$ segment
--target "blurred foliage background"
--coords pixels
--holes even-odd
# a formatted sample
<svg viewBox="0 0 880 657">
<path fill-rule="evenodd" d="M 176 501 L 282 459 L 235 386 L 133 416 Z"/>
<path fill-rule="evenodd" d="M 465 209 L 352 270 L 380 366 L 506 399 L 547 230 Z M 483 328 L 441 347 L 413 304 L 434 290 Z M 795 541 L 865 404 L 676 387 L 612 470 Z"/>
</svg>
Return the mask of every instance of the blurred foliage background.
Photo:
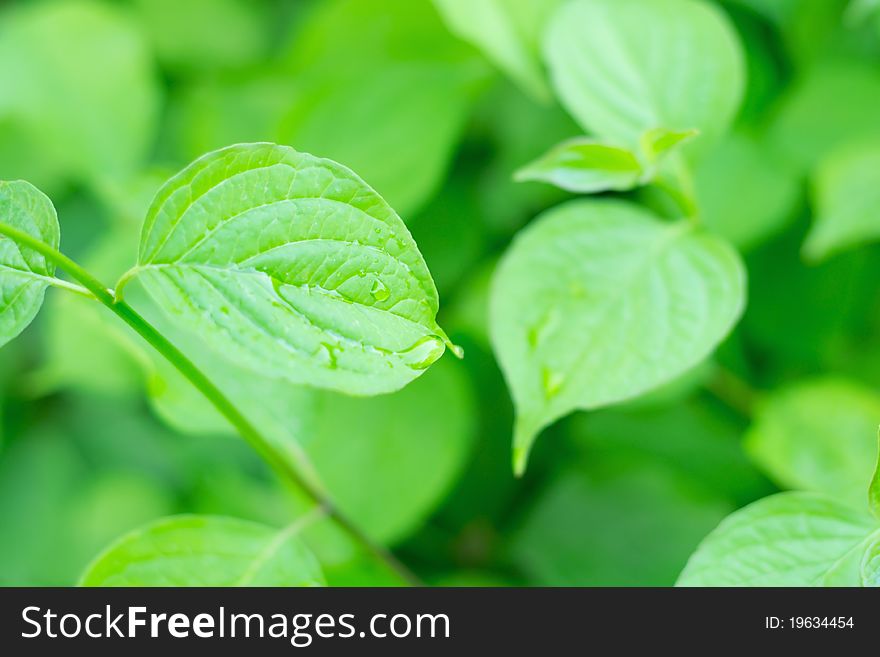
<svg viewBox="0 0 880 657">
<path fill-rule="evenodd" d="M 849 240 L 807 234 L 818 215 L 850 212 L 853 198 L 880 217 L 880 159 L 880 16 L 875 3 L 831 0 L 731 0 L 718 3 L 734 22 L 747 57 L 748 90 L 734 130 L 697 168 L 697 190 L 708 226 L 733 241 L 745 256 L 751 282 L 746 317 L 714 357 L 674 384 L 632 403 L 594 413 L 577 413 L 547 430 L 523 479 L 514 480 L 510 467 L 511 402 L 486 337 L 486 296 L 493 265 L 521 226 L 568 195 L 544 184 L 512 182 L 513 171 L 580 130 L 554 102 L 536 100 L 448 30 L 430 0 L 50 0 L 0 2 L 0 179 L 28 179 L 50 195 L 58 208 L 65 251 L 110 282 L 134 260 L 141 219 L 154 192 L 169 175 L 204 152 L 239 141 L 273 141 L 346 163 L 382 194 L 408 223 L 442 294 L 440 322 L 467 352 L 461 363 L 449 356 L 401 393 L 367 400 L 308 392 L 215 365 L 211 372 L 272 436 L 306 451 L 340 505 L 432 585 L 671 585 L 699 541 L 729 512 L 780 489 L 815 489 L 850 498 L 863 493 L 880 423 L 880 257 L 878 228 Z M 68 586 L 106 543 L 152 518 L 183 512 L 222 514 L 284 526 L 303 508 L 202 400 L 98 306 L 51 290 L 45 310 L 19 340 L 0 350 L 0 584 Z M 317 526 L 309 534 L 333 584 L 395 583 L 391 574 L 351 552 L 329 528 Z M 838 181 L 849 166 L 864 172 L 859 185 L 842 190 Z"/>
</svg>

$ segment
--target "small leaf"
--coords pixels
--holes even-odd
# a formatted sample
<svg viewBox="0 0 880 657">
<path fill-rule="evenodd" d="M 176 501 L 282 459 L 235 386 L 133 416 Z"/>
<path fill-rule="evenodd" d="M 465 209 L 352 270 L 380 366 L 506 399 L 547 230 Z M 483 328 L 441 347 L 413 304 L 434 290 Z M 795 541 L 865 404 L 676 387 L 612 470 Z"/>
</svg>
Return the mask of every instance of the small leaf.
<svg viewBox="0 0 880 657">
<path fill-rule="evenodd" d="M 633 153 L 626 149 L 600 143 L 589 138 L 577 138 L 559 144 L 540 158 L 516 172 L 514 177 L 517 182 L 534 181 L 546 182 L 571 192 L 588 194 L 611 190 L 620 191 L 632 189 L 638 185 L 642 174 L 642 166 Z"/>
<path fill-rule="evenodd" d="M 553 83 L 562 103 L 587 131 L 604 140 L 634 146 L 645 131 L 658 127 L 677 130 L 697 129 L 706 136 L 701 142 L 712 141 L 725 130 L 734 117 L 743 93 L 743 58 L 735 32 L 719 9 L 705 2 L 693 0 L 573 0 L 554 13 L 544 37 L 544 51 Z"/>
<path fill-rule="evenodd" d="M 550 93 L 539 55 L 541 35 L 547 21 L 564 0 L 434 0 L 435 4 L 453 32 L 482 49 L 488 58 L 493 61 L 534 97 L 549 101 Z"/>
<path fill-rule="evenodd" d="M 875 526 L 868 516 L 820 495 L 799 492 L 777 494 L 754 503 L 728 517 L 704 540 L 691 558 L 678 581 L 678 586 L 817 586 L 822 584 L 826 575 L 853 550 L 862 549 L 863 542 Z"/>
<path fill-rule="evenodd" d="M 880 239 L 880 141 L 862 142 L 836 152 L 821 165 L 815 181 L 815 221 L 804 245 L 804 254 L 811 259 L 818 260 L 851 247 Z"/>
<path fill-rule="evenodd" d="M 41 255 L 0 234 L 0 346 L 12 340 L 28 326 L 41 307 L 46 289 L 54 273 L 54 264 Z M 57 250 L 60 239 L 60 230 L 54 206 L 45 195 L 29 183 L 22 181 L 0 181 L 0 222 L 27 233 Z"/>
<path fill-rule="evenodd" d="M 699 134 L 699 130 L 694 129 L 686 130 L 672 130 L 665 128 L 654 128 L 644 133 L 640 139 L 640 150 L 648 164 L 655 164 L 687 142 Z"/>
<path fill-rule="evenodd" d="M 229 147 L 206 155 L 175 176 L 160 190 L 144 224 L 137 267 L 119 285 L 136 276 L 162 310 L 216 351 L 249 368 L 300 383 L 356 394 L 374 394 L 396 390 L 418 376 L 443 354 L 445 336 L 434 320 L 439 306 L 436 289 L 421 254 L 401 220 L 376 192 L 348 169 L 336 163 L 272 144 L 248 144 Z"/>
<path fill-rule="evenodd" d="M 781 487 L 817 492 L 859 508 L 864 508 L 866 490 L 877 462 L 877 428 L 880 424 L 880 395 L 847 380 L 819 379 L 802 383 L 776 391 L 760 405 L 753 424 L 745 437 L 745 446 L 752 457 Z"/>
<path fill-rule="evenodd" d="M 516 469 L 521 472 L 537 432 L 574 409 L 593 409 L 634 398 L 676 377 L 705 358 L 730 331 L 744 307 L 745 272 L 738 256 L 727 244 L 697 231 L 690 223 L 666 224 L 634 204 L 616 201 L 587 200 L 570 202 L 545 213 L 519 235 L 497 269 L 491 290 L 490 323 L 492 342 L 518 409 L 514 443 Z"/>
<path fill-rule="evenodd" d="M 323 576 L 316 560 L 298 538 L 304 519 L 280 531 L 267 526 L 231 518 L 211 516 L 176 516 L 163 519 L 125 536 L 112 545 L 88 567 L 80 582 L 81 586 L 319 586 L 323 585 Z"/>
</svg>

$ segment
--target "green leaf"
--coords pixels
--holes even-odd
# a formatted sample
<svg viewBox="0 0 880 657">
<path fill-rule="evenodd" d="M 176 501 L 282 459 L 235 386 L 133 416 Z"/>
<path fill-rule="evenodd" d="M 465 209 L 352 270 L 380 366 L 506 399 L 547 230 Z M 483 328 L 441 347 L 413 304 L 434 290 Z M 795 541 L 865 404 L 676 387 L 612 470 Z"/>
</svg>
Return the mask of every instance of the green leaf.
<svg viewBox="0 0 880 657">
<path fill-rule="evenodd" d="M 514 562 L 525 572 L 531 583 L 547 586 L 671 586 L 692 551 L 706 532 L 716 525 L 733 507 L 668 469 L 650 462 L 628 459 L 623 466 L 598 468 L 594 465 L 578 469 L 570 468 L 553 480 L 548 489 L 538 496 L 521 529 L 514 535 L 511 550 Z"/>
<path fill-rule="evenodd" d="M 677 150 L 680 146 L 698 135 L 699 131 L 695 129 L 683 130 L 672 130 L 665 128 L 654 128 L 644 133 L 639 141 L 641 153 L 648 164 L 653 165 L 659 162 L 665 157 Z"/>
<path fill-rule="evenodd" d="M 67 2 L 29 4 L 4 13 L 0 22 L 0 105 L 28 147 L 17 152 L 15 160 L 3 161 L 1 174 L 19 177 L 30 173 L 30 160 L 37 158 L 51 162 L 66 176 L 80 180 L 124 176 L 135 171 L 143 162 L 151 146 L 157 123 L 160 98 L 149 52 L 138 28 L 123 11 L 107 3 L 76 0 Z"/>
<path fill-rule="evenodd" d="M 562 103 L 585 128 L 601 139 L 634 146 L 644 131 L 659 127 L 675 130 L 697 129 L 711 141 L 725 130 L 735 115 L 743 93 L 743 59 L 735 33 L 721 12 L 710 4 L 694 0 L 572 0 L 553 15 L 544 38 L 544 50 L 553 83 Z"/>
<path fill-rule="evenodd" d="M 861 549 L 866 536 L 876 527 L 868 516 L 823 496 L 811 493 L 796 492 L 777 494 L 754 503 L 730 515 L 703 541 L 688 563 L 677 584 L 681 586 L 817 586 L 822 584 L 826 575 L 853 550 Z"/>
<path fill-rule="evenodd" d="M 88 567 L 80 582 L 82 586 L 319 586 L 324 583 L 317 561 L 297 537 L 302 528 L 303 519 L 280 531 L 267 526 L 230 518 L 211 516 L 176 516 L 163 519 L 125 536 L 112 545 Z"/>
<path fill-rule="evenodd" d="M 270 143 L 232 146 L 202 157 L 168 182 L 158 194 L 144 224 L 137 267 L 120 282 L 119 289 L 132 277 L 138 278 L 160 308 L 218 352 L 248 368 L 299 383 L 357 394 L 374 394 L 396 390 L 418 376 L 443 354 L 445 336 L 435 321 L 439 300 L 427 267 L 402 221 L 379 195 L 345 166 Z"/>
<path fill-rule="evenodd" d="M 593 409 L 634 398 L 670 380 L 702 361 L 730 331 L 744 307 L 745 273 L 737 254 L 725 243 L 700 232 L 690 223 L 665 224 L 640 207 L 622 201 L 574 201 L 545 213 L 519 235 L 497 269 L 491 290 L 490 323 L 492 342 L 518 409 L 513 448 L 517 471 L 523 471 L 530 446 L 541 429 L 574 409 Z"/>
<path fill-rule="evenodd" d="M 880 140 L 871 142 L 861 142 L 837 151 L 821 164 L 816 176 L 814 188 L 815 204 L 815 219 L 804 245 L 804 254 L 811 259 L 817 260 L 858 245 L 880 239 Z"/>
<path fill-rule="evenodd" d="M 482 49 L 488 57 L 520 85 L 538 99 L 549 100 L 550 92 L 540 59 L 540 42 L 544 27 L 549 19 L 564 0 L 434 0 L 435 4 L 453 32 Z"/>
<path fill-rule="evenodd" d="M 642 165 L 634 154 L 627 149 L 604 144 L 589 138 L 576 138 L 559 144 L 540 158 L 515 173 L 516 182 L 535 181 L 544 181 L 571 192 L 588 194 L 611 190 L 618 191 L 628 190 L 638 186 L 643 172 Z"/>
<path fill-rule="evenodd" d="M 760 139 L 740 131 L 734 131 L 722 140 L 701 159 L 694 172 L 694 182 L 701 217 L 711 231 L 730 241 L 741 250 L 755 247 L 781 231 L 793 219 L 801 193 L 801 184 L 796 170 Z M 737 194 L 735 203 L 730 201 L 732 190 L 749 190 L 748 194 Z"/>
<path fill-rule="evenodd" d="M 54 264 L 41 255 L 0 234 L 0 346 L 10 341 L 23 331 L 32 321 L 41 307 L 45 291 L 54 275 Z M 54 206 L 45 195 L 29 183 L 21 181 L 0 181 L 0 222 L 26 233 L 57 249 L 60 241 L 60 230 Z"/>
<path fill-rule="evenodd" d="M 606 191 L 626 191 L 646 183 L 653 178 L 659 164 L 681 144 L 694 136 L 696 131 L 670 131 L 661 128 L 647 131 L 640 140 L 640 153 L 635 153 L 628 149 L 603 143 L 587 137 L 571 139 L 557 145 L 542 157 L 516 172 L 514 177 L 517 182 L 534 181 L 544 181 L 571 192 L 591 194 Z"/>
<path fill-rule="evenodd" d="M 837 57 L 827 59 L 807 68 L 790 86 L 773 114 L 766 140 L 802 171 L 809 171 L 843 144 L 869 140 L 876 142 L 880 135 L 880 125 L 875 108 L 880 105 L 880 71 L 870 62 L 862 59 Z"/>
<path fill-rule="evenodd" d="M 877 462 L 877 428 L 880 424 L 880 397 L 871 390 L 845 380 L 828 378 L 801 383 L 775 391 L 760 406 L 745 439 L 746 448 L 754 460 L 780 485 L 787 488 L 821 493 L 857 508 L 864 508 L 865 492 Z"/>
</svg>

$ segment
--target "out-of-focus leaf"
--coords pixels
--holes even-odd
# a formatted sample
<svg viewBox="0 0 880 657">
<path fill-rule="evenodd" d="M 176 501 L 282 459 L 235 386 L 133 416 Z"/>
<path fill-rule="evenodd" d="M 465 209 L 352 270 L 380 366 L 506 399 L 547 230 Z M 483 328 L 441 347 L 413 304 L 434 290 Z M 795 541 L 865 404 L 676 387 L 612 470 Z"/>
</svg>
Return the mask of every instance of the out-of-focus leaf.
<svg viewBox="0 0 880 657">
<path fill-rule="evenodd" d="M 88 567 L 80 582 L 84 586 L 321 586 L 324 580 L 317 562 L 298 537 L 302 524 L 302 519 L 281 530 L 254 523 L 229 518 L 206 516 L 175 516 L 153 523 L 122 538 L 111 546 Z"/>
<path fill-rule="evenodd" d="M 716 7 L 698 0 L 572 0 L 555 13 L 544 36 L 544 49 L 553 82 L 562 102 L 583 127 L 597 136 L 619 144 L 633 146 L 645 131 L 659 127 L 678 130 L 699 129 L 702 135 L 701 142 L 712 141 L 724 131 L 736 113 L 743 91 L 743 61 L 736 35 L 724 16 Z"/>
<path fill-rule="evenodd" d="M 793 218 L 795 206 L 799 196 L 798 176 L 787 163 L 762 144 L 760 140 L 742 132 L 734 132 L 724 139 L 702 159 L 695 171 L 696 192 L 702 216 L 708 228 L 729 240 L 740 249 L 749 249 L 777 233 Z M 736 202 L 730 197 L 736 190 L 747 190 L 747 193 L 736 194 Z"/>
<path fill-rule="evenodd" d="M 266 52 L 268 24 L 261 12 L 263 4 L 243 0 L 135 0 L 136 16 L 148 35 L 159 59 L 167 67 L 185 72 L 198 72 L 222 69 L 239 68 L 256 62 Z"/>
<path fill-rule="evenodd" d="M 584 453 L 584 459 L 589 462 L 611 453 L 621 454 L 621 458 L 648 459 L 681 473 L 707 491 L 741 505 L 773 492 L 773 488 L 749 461 L 741 445 L 741 425 L 708 403 L 692 399 L 656 408 L 622 408 L 576 415 L 570 424 L 576 443 Z"/>
<path fill-rule="evenodd" d="M 0 347 L 14 338 L 31 323 L 42 305 L 45 291 L 54 275 L 55 265 L 41 254 L 14 241 L 5 235 L 0 234 Z M 60 230 L 54 206 L 46 196 L 31 184 L 21 181 L 0 181 L 0 222 L 25 233 L 57 249 L 60 241 Z"/>
<path fill-rule="evenodd" d="M 393 395 L 366 399 L 353 398 L 330 393 L 321 393 L 316 404 L 313 430 L 303 438 L 303 446 L 320 479 L 338 505 L 374 538 L 385 543 L 394 543 L 420 524 L 449 490 L 461 470 L 473 444 L 475 428 L 473 402 L 468 382 L 455 362 L 443 361 L 414 383 Z"/>
<path fill-rule="evenodd" d="M 754 503 L 734 513 L 723 521 L 701 544 L 689 561 L 678 582 L 678 586 L 821 586 L 831 570 L 853 550 L 863 550 L 866 537 L 876 526 L 866 514 L 817 494 L 797 492 L 777 494 Z M 858 581 L 847 584 L 857 587 Z M 843 584 L 837 579 L 835 585 Z"/>
<path fill-rule="evenodd" d="M 21 177 L 29 160 L 38 158 L 51 161 L 68 177 L 91 180 L 107 177 L 125 177 L 142 164 L 152 144 L 158 112 L 159 95 L 148 49 L 136 26 L 123 11 L 108 4 L 84 0 L 67 2 L 38 3 L 3 12 L 0 16 L 0 116 L 5 115 L 17 126 L 28 147 L 14 153 L 0 153 L 0 175 Z"/>
<path fill-rule="evenodd" d="M 880 106 L 880 70 L 858 59 L 827 59 L 807 69 L 799 80 L 795 82 L 777 110 L 768 135 L 769 142 L 803 171 L 808 171 L 839 147 L 847 143 L 880 137 L 880 123 L 873 108 Z"/>
<path fill-rule="evenodd" d="M 609 190 L 620 191 L 632 189 L 640 183 L 643 171 L 642 166 L 635 154 L 628 149 L 605 144 L 589 138 L 576 138 L 562 143 L 554 147 L 540 158 L 516 172 L 515 180 L 519 182 L 532 181 L 546 182 L 571 192 L 590 194 Z"/>
<path fill-rule="evenodd" d="M 593 409 L 634 398 L 677 376 L 705 358 L 728 333 L 741 314 L 744 304 L 745 271 L 736 253 L 725 243 L 698 231 L 690 223 L 665 224 L 637 206 L 619 201 L 575 201 L 548 212 L 521 233 L 496 270 L 490 299 L 490 327 L 493 346 L 504 371 L 518 410 L 513 452 L 517 470 L 522 471 L 536 434 L 555 420 L 576 409 Z"/>
<path fill-rule="evenodd" d="M 229 144 L 266 141 L 282 141 L 282 127 L 286 115 L 303 100 L 291 77 L 273 71 L 266 73 L 218 80 L 210 79 L 186 86 L 181 92 L 170 99 L 168 127 L 170 157 L 188 161 Z M 216 111 L 221 106 L 224 111 Z"/>
<path fill-rule="evenodd" d="M 555 480 L 538 499 L 526 518 L 525 524 L 514 537 L 511 549 L 514 560 L 528 575 L 531 582 L 554 586 L 670 586 L 702 536 L 731 510 L 729 506 L 661 466 L 632 463 L 627 466 L 604 471 L 594 468 L 568 471 Z"/>
<path fill-rule="evenodd" d="M 468 53 L 468 49 L 448 33 L 430 2 L 412 2 L 408 0 L 334 0 L 322 4 L 294 40 L 290 69 L 301 80 L 298 96 L 285 120 L 278 140 L 303 150 L 321 154 L 347 164 L 361 175 L 405 217 L 417 210 L 433 195 L 444 175 L 465 122 L 474 95 L 485 76 L 484 65 Z"/>
<path fill-rule="evenodd" d="M 821 493 L 857 508 L 865 504 L 867 487 L 877 462 L 877 429 L 880 424 L 880 395 L 857 384 L 839 379 L 817 379 L 777 390 L 762 404 L 745 439 L 747 450 L 759 465 L 783 487 Z"/>
<path fill-rule="evenodd" d="M 353 172 L 337 163 L 269 143 L 232 146 L 202 157 L 172 179 L 159 192 L 144 224 L 137 267 L 129 275 L 138 279 L 163 311 L 231 360 L 263 374 L 285 378 L 293 382 L 359 394 L 374 394 L 396 390 L 423 373 L 443 352 L 445 336 L 435 321 L 439 301 L 430 273 L 403 222 L 385 201 Z"/>
<path fill-rule="evenodd" d="M 811 259 L 820 259 L 854 246 L 880 239 L 880 141 L 861 142 L 836 152 L 821 164 L 815 178 L 815 221 L 804 245 L 804 254 Z"/>
<path fill-rule="evenodd" d="M 548 100 L 550 92 L 540 58 L 541 37 L 546 24 L 552 14 L 566 0 L 433 0 L 452 30 L 466 40 L 480 47 L 491 60 L 538 99 Z"/>
</svg>

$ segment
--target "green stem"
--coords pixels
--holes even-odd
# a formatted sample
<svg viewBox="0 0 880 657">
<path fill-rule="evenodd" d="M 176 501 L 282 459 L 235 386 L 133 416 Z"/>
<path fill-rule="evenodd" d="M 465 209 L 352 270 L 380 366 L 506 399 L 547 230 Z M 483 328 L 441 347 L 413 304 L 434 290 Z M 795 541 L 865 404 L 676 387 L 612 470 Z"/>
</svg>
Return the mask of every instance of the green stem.
<svg viewBox="0 0 880 657">
<path fill-rule="evenodd" d="M 144 318 L 125 302 L 116 298 L 115 293 L 104 286 L 98 279 L 67 256 L 38 239 L 14 227 L 0 222 L 0 233 L 39 253 L 64 270 L 98 300 L 126 323 L 184 375 L 215 407 L 250 445 L 275 471 L 294 484 L 317 506 L 321 509 L 361 547 L 385 563 L 409 584 L 420 585 L 418 578 L 388 550 L 374 541 L 336 506 L 318 487 L 302 476 L 300 472 L 274 450 L 271 444 L 212 381 L 185 355 Z"/>
<path fill-rule="evenodd" d="M 752 388 L 750 384 L 726 368 L 718 366 L 706 384 L 706 388 L 717 398 L 745 418 L 752 418 L 760 396 L 759 392 Z"/>
</svg>

